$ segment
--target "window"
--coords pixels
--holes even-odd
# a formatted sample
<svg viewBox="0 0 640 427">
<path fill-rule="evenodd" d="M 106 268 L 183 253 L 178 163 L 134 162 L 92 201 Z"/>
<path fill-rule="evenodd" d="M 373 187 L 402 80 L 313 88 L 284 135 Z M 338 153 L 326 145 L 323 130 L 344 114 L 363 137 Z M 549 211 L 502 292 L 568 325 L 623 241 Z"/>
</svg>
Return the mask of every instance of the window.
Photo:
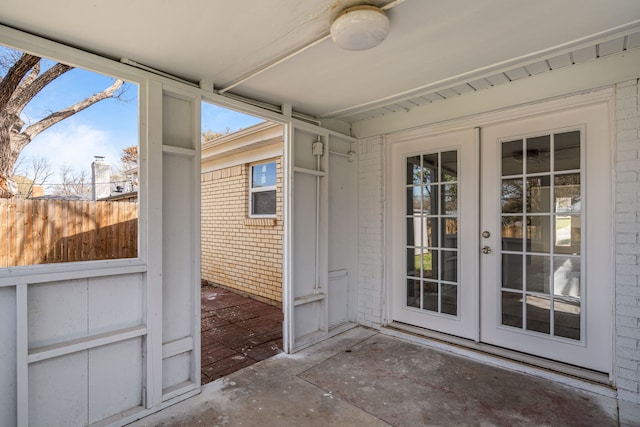
<svg viewBox="0 0 640 427">
<path fill-rule="evenodd" d="M 276 161 L 252 165 L 250 169 L 250 182 L 249 207 L 250 217 L 275 217 L 276 213 Z"/>
</svg>

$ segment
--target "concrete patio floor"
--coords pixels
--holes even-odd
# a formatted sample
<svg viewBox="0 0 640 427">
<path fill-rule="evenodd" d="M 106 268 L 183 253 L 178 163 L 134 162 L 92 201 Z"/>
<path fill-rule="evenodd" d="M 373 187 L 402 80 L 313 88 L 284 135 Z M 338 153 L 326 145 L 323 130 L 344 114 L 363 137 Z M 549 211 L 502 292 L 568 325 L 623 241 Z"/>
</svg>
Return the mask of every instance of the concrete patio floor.
<svg viewBox="0 0 640 427">
<path fill-rule="evenodd" d="M 368 426 L 601 426 L 634 425 L 634 420 L 618 423 L 617 400 L 609 395 L 585 391 L 542 378 L 482 363 L 365 328 L 357 327 L 294 355 L 280 354 L 250 366 L 204 386 L 200 394 L 137 422 L 132 426 Z"/>
</svg>

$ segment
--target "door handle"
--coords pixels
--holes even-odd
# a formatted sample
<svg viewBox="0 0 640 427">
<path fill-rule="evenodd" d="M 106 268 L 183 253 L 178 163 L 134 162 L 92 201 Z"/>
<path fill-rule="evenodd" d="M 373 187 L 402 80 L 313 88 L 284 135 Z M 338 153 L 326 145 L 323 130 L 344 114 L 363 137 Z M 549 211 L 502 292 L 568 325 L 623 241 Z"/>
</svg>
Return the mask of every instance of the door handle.
<svg viewBox="0 0 640 427">
<path fill-rule="evenodd" d="M 481 250 L 483 254 L 490 254 L 492 251 L 491 247 L 487 246 L 484 246 Z"/>
</svg>

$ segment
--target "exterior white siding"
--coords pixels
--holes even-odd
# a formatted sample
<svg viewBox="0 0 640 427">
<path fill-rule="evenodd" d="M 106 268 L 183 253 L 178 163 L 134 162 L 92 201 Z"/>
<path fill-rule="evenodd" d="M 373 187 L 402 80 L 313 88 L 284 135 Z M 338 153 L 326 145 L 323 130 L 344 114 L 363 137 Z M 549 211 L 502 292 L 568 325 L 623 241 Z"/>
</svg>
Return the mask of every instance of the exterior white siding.
<svg viewBox="0 0 640 427">
<path fill-rule="evenodd" d="M 616 163 L 616 214 L 615 218 L 616 236 L 616 334 L 615 338 L 616 348 L 615 375 L 620 400 L 640 403 L 640 224 L 640 87 L 637 79 L 618 84 L 616 88 L 616 110 L 617 132 Z"/>
</svg>

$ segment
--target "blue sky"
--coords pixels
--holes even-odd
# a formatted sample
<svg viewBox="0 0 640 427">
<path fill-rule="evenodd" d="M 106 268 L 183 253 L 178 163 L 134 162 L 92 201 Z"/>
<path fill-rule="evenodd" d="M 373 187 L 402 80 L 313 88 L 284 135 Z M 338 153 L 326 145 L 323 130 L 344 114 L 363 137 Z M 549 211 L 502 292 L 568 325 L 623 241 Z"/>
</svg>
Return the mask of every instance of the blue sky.
<svg viewBox="0 0 640 427">
<path fill-rule="evenodd" d="M 105 156 L 106 160 L 113 165 L 118 165 L 121 149 L 138 144 L 138 88 L 136 84 L 125 83 L 126 89 L 121 100 L 106 99 L 58 123 L 39 135 L 22 151 L 21 156 L 27 163 L 31 157 L 46 157 L 54 173 L 58 172 L 63 165 L 67 165 L 78 171 L 84 168 L 90 176 L 90 165 L 96 155 Z M 110 86 L 114 82 L 113 78 L 76 68 L 61 76 L 42 90 L 23 111 L 23 118 L 27 124 L 35 122 L 49 113 L 71 105 Z M 202 103 L 202 131 L 211 130 L 215 132 L 236 131 L 260 123 L 261 119 L 209 104 Z M 53 177 L 50 182 L 54 182 L 59 177 Z"/>
</svg>

